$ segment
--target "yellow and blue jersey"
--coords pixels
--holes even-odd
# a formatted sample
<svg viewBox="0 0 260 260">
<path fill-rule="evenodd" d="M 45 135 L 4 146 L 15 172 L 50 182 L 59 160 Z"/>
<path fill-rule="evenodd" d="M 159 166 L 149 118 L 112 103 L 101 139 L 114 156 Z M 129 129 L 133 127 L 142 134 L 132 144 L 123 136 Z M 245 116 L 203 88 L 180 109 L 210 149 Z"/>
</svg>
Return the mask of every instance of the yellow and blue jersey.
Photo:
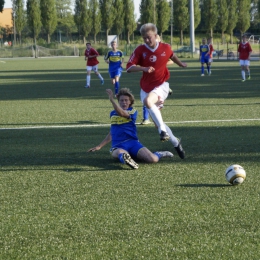
<svg viewBox="0 0 260 260">
<path fill-rule="evenodd" d="M 115 53 L 113 50 L 109 51 L 108 52 L 104 58 L 105 60 L 109 60 L 109 72 L 115 71 L 121 68 L 122 58 L 124 58 L 123 52 L 119 50 L 115 51 Z"/>
<path fill-rule="evenodd" d="M 200 54 L 201 62 L 208 62 L 209 56 L 208 51 L 209 53 L 210 49 L 208 45 L 206 44 L 202 45 L 200 45 Z"/>
<path fill-rule="evenodd" d="M 137 110 L 132 107 L 131 107 L 127 110 L 129 114 L 129 118 L 124 118 L 126 117 L 119 116 L 115 110 L 111 111 L 110 115 L 111 125 L 110 131 L 112 139 L 112 147 L 113 147 L 119 144 L 128 140 L 138 140 L 137 133 L 137 129 L 135 124 L 137 117 L 138 113 Z"/>
</svg>

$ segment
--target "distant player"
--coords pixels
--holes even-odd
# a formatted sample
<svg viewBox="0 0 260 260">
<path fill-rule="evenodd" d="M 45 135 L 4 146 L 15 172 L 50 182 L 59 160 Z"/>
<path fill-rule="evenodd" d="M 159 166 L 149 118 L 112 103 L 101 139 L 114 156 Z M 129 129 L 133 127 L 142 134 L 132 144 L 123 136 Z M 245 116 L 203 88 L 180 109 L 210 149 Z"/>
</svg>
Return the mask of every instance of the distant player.
<svg viewBox="0 0 260 260">
<path fill-rule="evenodd" d="M 202 45 L 200 45 L 200 55 L 199 59 L 201 63 L 201 76 L 204 76 L 204 64 L 206 63 L 208 69 L 209 58 L 210 50 L 210 49 L 208 45 L 207 43 L 206 45 L 206 40 L 204 37 L 202 40 Z"/>
<path fill-rule="evenodd" d="M 104 84 L 104 80 L 100 73 L 98 71 L 98 66 L 99 60 L 98 62 L 97 58 L 99 55 L 99 54 L 95 49 L 91 47 L 91 43 L 86 43 L 86 47 L 87 47 L 85 51 L 85 60 L 87 60 L 87 68 L 86 66 L 87 71 L 86 84 L 85 88 L 90 88 L 91 71 L 95 71 L 93 72 L 98 76 L 100 80 L 102 85 Z"/>
<path fill-rule="evenodd" d="M 246 35 L 243 35 L 242 37 L 242 41 L 239 45 L 238 49 L 240 64 L 241 68 L 242 80 L 243 83 L 245 81 L 246 71 L 247 73 L 247 78 L 249 81 L 250 77 L 250 71 L 249 67 L 250 63 L 250 58 L 252 51 L 252 49 L 249 43 L 248 41 L 247 43 Z"/>
<path fill-rule="evenodd" d="M 109 71 L 110 77 L 112 80 L 112 84 L 114 85 L 115 95 L 115 97 L 118 93 L 120 87 L 119 83 L 119 79 L 121 75 L 121 73 L 123 69 L 124 55 L 122 51 L 117 49 L 117 45 L 116 41 L 112 41 L 111 44 L 112 50 L 108 51 L 108 52 L 104 58 L 105 60 L 109 65 Z"/>
<path fill-rule="evenodd" d="M 149 150 L 140 143 L 138 139 L 137 132 L 136 124 L 135 124 L 137 117 L 137 110 L 133 107 L 134 101 L 134 97 L 128 88 L 122 88 L 118 93 L 117 97 L 118 101 L 116 103 L 113 97 L 113 93 L 111 89 L 107 89 L 106 92 L 112 105 L 114 110 L 110 112 L 111 127 L 109 132 L 103 141 L 98 145 L 88 150 L 88 152 L 92 152 L 100 150 L 102 147 L 111 142 L 111 147 L 110 152 L 113 158 L 117 158 L 121 163 L 125 164 L 134 169 L 138 169 L 138 164 L 133 160 L 136 159 L 143 161 L 147 163 L 157 163 L 161 158 L 168 157 L 173 157 L 172 153 L 168 151 L 159 151 L 154 153 Z"/>
<path fill-rule="evenodd" d="M 208 63 L 207 67 L 208 75 L 211 75 L 211 65 L 213 61 L 213 52 L 214 50 L 212 42 L 212 37 L 211 37 L 206 41 L 208 41 L 208 45 L 210 50 Z"/>
</svg>

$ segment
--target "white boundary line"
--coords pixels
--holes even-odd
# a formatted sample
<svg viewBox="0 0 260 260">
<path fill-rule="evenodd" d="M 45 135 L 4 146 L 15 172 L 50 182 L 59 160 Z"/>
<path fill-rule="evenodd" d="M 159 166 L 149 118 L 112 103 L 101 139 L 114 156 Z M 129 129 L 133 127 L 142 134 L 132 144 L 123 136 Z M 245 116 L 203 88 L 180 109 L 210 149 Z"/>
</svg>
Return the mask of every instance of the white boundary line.
<svg viewBox="0 0 260 260">
<path fill-rule="evenodd" d="M 17 130 L 34 129 L 38 129 L 65 128 L 81 128 L 100 127 L 108 127 L 111 125 L 109 124 L 76 124 L 74 125 L 53 125 L 45 126 L 41 125 L 37 126 L 26 126 L 20 127 L 4 128 L 0 128 L 0 130 Z M 238 122 L 256 121 L 260 121 L 260 118 L 257 118 L 253 119 L 237 119 L 217 120 L 204 120 L 186 121 L 166 122 L 164 123 L 169 124 L 185 124 L 204 123 L 209 123 L 228 122 Z M 137 125 L 140 125 L 140 123 L 137 123 Z"/>
</svg>

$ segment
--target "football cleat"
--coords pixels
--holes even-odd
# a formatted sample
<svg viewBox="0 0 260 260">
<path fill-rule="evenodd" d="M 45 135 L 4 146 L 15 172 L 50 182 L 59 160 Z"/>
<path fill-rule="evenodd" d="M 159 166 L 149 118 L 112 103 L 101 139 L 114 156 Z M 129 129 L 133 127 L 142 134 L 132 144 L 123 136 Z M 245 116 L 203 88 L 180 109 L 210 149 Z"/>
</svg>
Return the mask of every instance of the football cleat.
<svg viewBox="0 0 260 260">
<path fill-rule="evenodd" d="M 104 85 L 104 79 L 101 80 L 101 85 Z"/>
<path fill-rule="evenodd" d="M 85 88 L 90 88 L 90 86 L 88 85 L 86 85 Z"/>
<path fill-rule="evenodd" d="M 134 161 L 128 153 L 123 153 L 123 159 L 125 163 L 126 164 L 132 168 L 134 169 L 138 169 L 139 168 L 138 164 Z"/>
<path fill-rule="evenodd" d="M 247 78 L 249 81 L 251 79 L 250 75 L 248 75 Z"/>
<path fill-rule="evenodd" d="M 143 119 L 141 123 L 141 125 L 147 125 L 151 123 L 152 122 L 148 119 Z"/>
<path fill-rule="evenodd" d="M 243 82 L 245 82 L 245 79 L 240 80 Z"/>
<path fill-rule="evenodd" d="M 204 74 L 201 74 L 201 76 L 204 76 Z"/>
<path fill-rule="evenodd" d="M 170 139 L 169 134 L 168 136 L 167 132 L 163 131 L 161 131 L 160 135 L 160 139 L 162 142 L 167 141 Z"/>
<path fill-rule="evenodd" d="M 174 156 L 171 152 L 167 151 L 158 151 L 155 153 L 159 154 L 160 158 L 168 157 L 171 158 Z"/>
<path fill-rule="evenodd" d="M 181 143 L 181 139 L 179 140 L 178 138 L 179 142 L 177 147 L 175 147 L 175 148 L 180 158 L 183 159 L 185 158 L 185 151 L 184 151 L 182 146 Z"/>
<path fill-rule="evenodd" d="M 169 95 L 171 95 L 173 91 L 171 90 L 173 89 L 169 88 Z"/>
</svg>

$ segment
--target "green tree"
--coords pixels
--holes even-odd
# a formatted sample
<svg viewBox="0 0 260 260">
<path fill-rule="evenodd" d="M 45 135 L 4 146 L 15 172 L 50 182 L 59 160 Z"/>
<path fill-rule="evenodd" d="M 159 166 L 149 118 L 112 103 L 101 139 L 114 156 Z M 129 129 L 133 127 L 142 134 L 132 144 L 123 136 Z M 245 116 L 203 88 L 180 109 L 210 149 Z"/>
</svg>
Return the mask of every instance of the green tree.
<svg viewBox="0 0 260 260">
<path fill-rule="evenodd" d="M 39 0 L 27 0 L 27 21 L 28 25 L 32 32 L 35 43 L 36 43 L 36 39 L 38 36 L 41 30 L 42 25 L 41 20 L 41 16 L 40 5 Z"/>
<path fill-rule="evenodd" d="M 158 2 L 157 7 L 158 18 L 157 21 L 157 27 L 160 34 L 161 39 L 163 38 L 162 35 L 166 30 L 168 30 L 170 22 L 171 16 L 171 11 L 169 3 L 167 0 L 162 0 Z"/>
<path fill-rule="evenodd" d="M 236 28 L 240 31 L 242 38 L 242 34 L 246 32 L 250 26 L 250 15 L 251 1 L 249 0 L 238 0 L 237 5 L 238 19 Z"/>
<path fill-rule="evenodd" d="M 233 44 L 233 31 L 236 26 L 238 18 L 237 9 L 237 0 L 227 0 L 228 18 L 228 22 L 226 30 L 230 35 L 230 43 Z"/>
<path fill-rule="evenodd" d="M 116 18 L 114 22 L 114 26 L 116 33 L 118 35 L 118 39 L 120 34 L 121 35 L 123 31 L 125 26 L 124 25 L 125 13 L 124 8 L 124 4 L 123 0 L 115 0 L 115 16 Z"/>
<path fill-rule="evenodd" d="M 221 34 L 222 42 L 224 41 L 224 34 L 228 26 L 228 15 L 227 0 L 217 0 L 217 5 L 219 12 L 218 22 L 217 24 L 220 30 L 221 30 Z"/>
<path fill-rule="evenodd" d="M 0 12 L 2 12 L 4 7 L 5 1 L 6 0 L 0 0 Z"/>
<path fill-rule="evenodd" d="M 218 19 L 218 11 L 217 7 L 216 0 L 202 0 L 203 6 L 203 15 L 205 20 L 204 21 L 205 23 L 205 27 L 208 32 L 210 32 L 210 36 L 213 37 L 213 30 L 217 23 Z"/>
<path fill-rule="evenodd" d="M 23 29 L 24 29 L 26 22 L 26 16 L 24 8 L 24 1 L 22 0 L 13 0 L 13 14 L 15 21 L 15 29 L 19 36 L 20 43 L 21 45 L 21 34 Z"/>
<path fill-rule="evenodd" d="M 136 29 L 137 25 L 135 20 L 134 9 L 134 4 L 132 0 L 124 0 L 124 4 L 125 22 L 124 20 L 125 27 L 127 31 L 127 42 L 129 45 L 130 41 L 130 37 Z"/>
<path fill-rule="evenodd" d="M 90 19 L 92 27 L 91 32 L 93 33 L 94 37 L 94 43 L 96 43 L 96 36 L 101 30 L 101 12 L 99 7 L 99 3 L 98 0 L 89 0 L 89 1 Z"/>
<path fill-rule="evenodd" d="M 84 44 L 86 43 L 86 38 L 91 30 L 89 18 L 90 18 L 88 9 L 87 8 L 87 0 L 76 0 L 75 3 L 75 7 L 74 11 L 75 11 L 74 15 L 74 19 L 75 23 L 76 24 L 78 29 L 79 35 L 82 35 Z"/>
<path fill-rule="evenodd" d="M 155 0 L 141 0 L 140 7 L 140 20 L 141 24 L 143 24 L 151 22 L 155 23 L 156 17 L 155 19 L 156 12 L 154 12 L 154 6 Z"/>
<path fill-rule="evenodd" d="M 56 0 L 56 4 L 57 20 L 57 30 L 59 31 L 63 31 L 65 32 L 67 37 L 71 36 L 71 34 L 72 32 L 77 30 L 76 26 L 72 12 L 71 7 L 71 0 Z"/>
<path fill-rule="evenodd" d="M 57 24 L 57 14 L 56 9 L 55 0 L 40 0 L 41 16 L 43 27 L 47 34 L 47 42 L 50 43 L 50 37 L 56 28 Z"/>
<path fill-rule="evenodd" d="M 183 45 L 183 30 L 184 30 L 188 27 L 189 23 L 189 17 L 188 4 L 188 0 L 174 0 L 173 5 L 173 14 L 174 24 L 176 28 L 180 31 L 180 44 Z"/>
<path fill-rule="evenodd" d="M 114 5 L 114 1 L 112 0 L 99 0 L 101 13 L 102 17 L 102 25 L 103 27 L 106 31 L 106 39 L 108 38 L 108 34 L 112 27 L 113 27 L 114 21 L 117 18 L 114 16 L 115 10 Z"/>
<path fill-rule="evenodd" d="M 201 15 L 200 4 L 200 0 L 194 0 L 194 29 L 196 29 L 200 23 L 201 21 Z"/>
</svg>

